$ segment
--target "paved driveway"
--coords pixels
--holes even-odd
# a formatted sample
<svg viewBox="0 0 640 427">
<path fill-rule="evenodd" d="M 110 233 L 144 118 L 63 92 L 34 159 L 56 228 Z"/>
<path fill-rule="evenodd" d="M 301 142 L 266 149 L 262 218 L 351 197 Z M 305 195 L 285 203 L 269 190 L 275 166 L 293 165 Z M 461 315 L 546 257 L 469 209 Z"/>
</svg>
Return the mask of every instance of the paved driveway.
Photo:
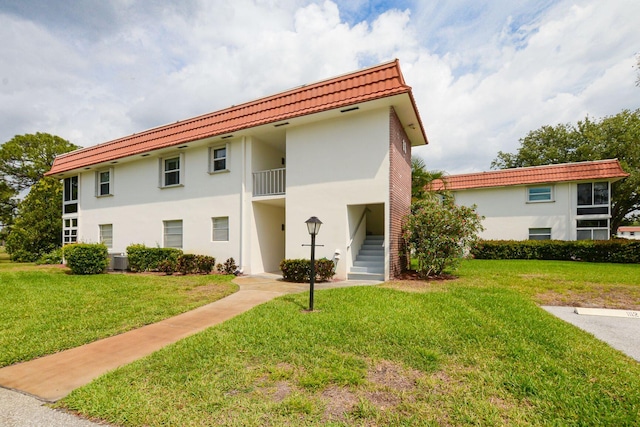
<svg viewBox="0 0 640 427">
<path fill-rule="evenodd" d="M 632 318 L 585 315 L 580 315 L 575 312 L 575 308 L 571 307 L 543 306 L 545 310 L 561 319 L 566 321 L 592 334 L 597 338 L 607 343 L 614 348 L 619 350 L 629 356 L 640 362 L 640 318 Z"/>
</svg>

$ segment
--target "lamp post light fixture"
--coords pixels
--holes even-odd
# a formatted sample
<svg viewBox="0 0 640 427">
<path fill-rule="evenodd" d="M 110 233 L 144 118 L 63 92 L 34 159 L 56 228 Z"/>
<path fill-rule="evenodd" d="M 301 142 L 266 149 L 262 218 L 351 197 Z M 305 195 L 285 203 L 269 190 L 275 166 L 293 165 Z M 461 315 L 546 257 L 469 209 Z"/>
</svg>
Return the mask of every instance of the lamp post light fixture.
<svg viewBox="0 0 640 427">
<path fill-rule="evenodd" d="M 310 292 L 309 307 L 309 311 L 314 311 L 314 293 L 315 271 L 315 238 L 319 231 L 320 227 L 322 223 L 317 217 L 313 216 L 304 222 L 307 224 L 308 231 L 311 236 L 311 249 L 310 272 Z"/>
</svg>

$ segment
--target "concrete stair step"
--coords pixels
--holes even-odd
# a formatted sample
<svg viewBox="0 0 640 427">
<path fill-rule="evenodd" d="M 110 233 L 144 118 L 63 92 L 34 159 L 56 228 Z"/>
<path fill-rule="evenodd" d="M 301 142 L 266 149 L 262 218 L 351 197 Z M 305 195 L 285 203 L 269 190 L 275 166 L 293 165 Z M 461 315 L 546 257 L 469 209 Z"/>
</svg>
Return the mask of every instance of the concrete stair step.
<svg viewBox="0 0 640 427">
<path fill-rule="evenodd" d="M 373 256 L 384 257 L 384 250 L 382 249 L 378 250 L 366 249 L 361 249 L 358 254 L 358 256 Z"/>
<path fill-rule="evenodd" d="M 351 273 L 368 273 L 383 274 L 384 272 L 384 266 L 379 266 L 375 267 L 371 266 L 355 266 L 351 267 Z"/>
<path fill-rule="evenodd" d="M 360 255 L 360 254 L 356 257 L 356 261 L 368 261 L 375 262 L 384 263 L 384 256 L 374 255 Z"/>
<path fill-rule="evenodd" d="M 384 281 L 384 274 L 368 273 L 348 273 L 347 279 L 350 280 L 354 280 L 375 281 Z"/>
</svg>

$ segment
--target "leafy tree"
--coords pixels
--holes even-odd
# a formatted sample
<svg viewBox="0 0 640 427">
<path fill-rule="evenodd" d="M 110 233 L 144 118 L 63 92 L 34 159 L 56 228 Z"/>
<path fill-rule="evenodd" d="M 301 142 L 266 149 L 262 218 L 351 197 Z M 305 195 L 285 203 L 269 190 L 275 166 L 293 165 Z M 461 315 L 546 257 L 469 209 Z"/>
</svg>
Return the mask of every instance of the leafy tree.
<svg viewBox="0 0 640 427">
<path fill-rule="evenodd" d="M 412 165 L 412 201 L 415 201 L 434 196 L 436 193 L 427 190 L 427 188 L 432 181 L 437 179 L 441 179 L 444 175 L 444 171 L 428 171 L 424 162 L 421 158 L 416 157 L 412 157 L 411 167 Z"/>
<path fill-rule="evenodd" d="M 625 110 L 613 116 L 609 116 L 598 120 L 593 120 L 588 117 L 574 125 L 570 124 L 559 124 L 555 126 L 545 126 L 531 132 L 520 140 L 520 146 L 516 153 L 505 153 L 501 151 L 490 166 L 495 169 L 509 168 L 618 158 L 622 167 L 630 176 L 613 184 L 612 193 L 612 209 L 611 230 L 613 235 L 618 227 L 632 220 L 640 207 L 640 108 L 634 111 Z"/>
<path fill-rule="evenodd" d="M 8 239 L 17 211 L 19 194 L 37 183 L 51 167 L 56 156 L 79 147 L 59 137 L 44 133 L 31 134 L 19 135 L 0 146 L 0 206 L 0 224 L 5 226 L 0 237 Z M 22 209 L 22 214 L 33 214 Z M 43 217 L 47 216 L 48 212 L 42 212 Z M 15 242 L 18 235 L 10 240 Z M 50 186 L 42 185 L 47 188 L 54 189 Z M 57 212 L 59 218 L 60 211 Z"/>
<path fill-rule="evenodd" d="M 61 245 L 62 224 L 61 220 L 62 198 L 62 184 L 56 179 L 45 177 L 32 186 L 30 192 L 18 206 L 18 214 L 6 241 L 6 248 L 12 259 L 21 262 L 29 262 L 36 261 L 39 257 L 52 251 Z"/>
<path fill-rule="evenodd" d="M 482 218 L 475 212 L 475 206 L 469 207 L 455 205 L 452 197 L 446 196 L 442 201 L 434 196 L 415 202 L 412 206 L 411 213 L 406 219 L 403 234 L 404 239 L 412 256 L 418 259 L 418 273 L 423 277 L 436 276 L 442 274 L 446 269 L 451 270 L 457 267 L 466 250 L 477 240 L 477 233 L 483 230 L 481 223 Z"/>
<path fill-rule="evenodd" d="M 45 133 L 18 135 L 0 146 L 0 176 L 4 177 L 5 181 L 16 193 L 28 188 L 38 182 L 51 167 L 56 156 L 77 149 L 77 146 L 62 138 Z"/>
</svg>

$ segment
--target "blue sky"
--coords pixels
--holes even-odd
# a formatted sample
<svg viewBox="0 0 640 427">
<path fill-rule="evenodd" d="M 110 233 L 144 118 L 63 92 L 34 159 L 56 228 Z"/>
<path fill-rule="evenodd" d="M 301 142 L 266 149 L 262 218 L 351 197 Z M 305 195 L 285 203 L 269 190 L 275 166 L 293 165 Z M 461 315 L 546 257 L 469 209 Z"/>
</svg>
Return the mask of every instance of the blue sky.
<svg viewBox="0 0 640 427">
<path fill-rule="evenodd" d="M 365 1 L 361 0 L 188 0 L 156 2 L 137 0 L 0 0 L 0 141 L 7 141 L 17 134 L 47 132 L 87 146 L 215 110 L 378 63 L 399 58 L 407 83 L 411 85 L 431 144 L 413 151 L 425 160 L 428 167 L 454 173 L 487 170 L 499 150 L 511 152 L 518 148 L 518 140 L 539 126 L 578 121 L 588 115 L 597 118 L 640 107 L 640 88 L 636 87 L 636 56 L 640 51 L 639 0 L 536 0 Z"/>
</svg>

